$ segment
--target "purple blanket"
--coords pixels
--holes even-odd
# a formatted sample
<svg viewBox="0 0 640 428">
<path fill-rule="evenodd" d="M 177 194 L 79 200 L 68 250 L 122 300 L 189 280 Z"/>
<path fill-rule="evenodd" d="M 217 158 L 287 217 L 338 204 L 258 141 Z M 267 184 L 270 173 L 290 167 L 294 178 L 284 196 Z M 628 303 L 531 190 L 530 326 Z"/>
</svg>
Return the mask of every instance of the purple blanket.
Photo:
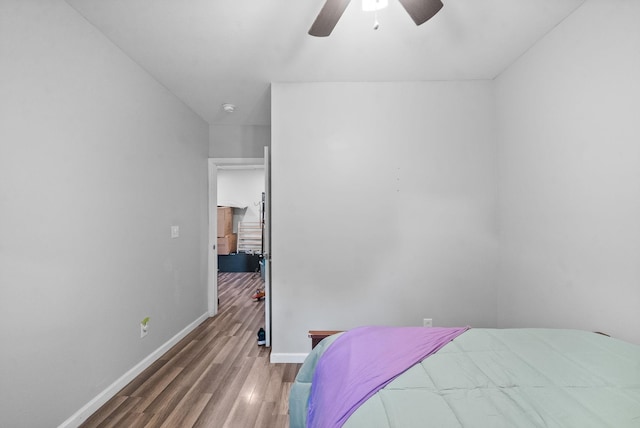
<svg viewBox="0 0 640 428">
<path fill-rule="evenodd" d="M 436 352 L 469 328 L 379 327 L 361 327 L 347 332 L 335 340 L 319 359 L 313 378 L 308 406 L 307 426 L 311 428 L 320 428 L 341 427 L 353 412 L 369 398 L 415 364 Z"/>
</svg>

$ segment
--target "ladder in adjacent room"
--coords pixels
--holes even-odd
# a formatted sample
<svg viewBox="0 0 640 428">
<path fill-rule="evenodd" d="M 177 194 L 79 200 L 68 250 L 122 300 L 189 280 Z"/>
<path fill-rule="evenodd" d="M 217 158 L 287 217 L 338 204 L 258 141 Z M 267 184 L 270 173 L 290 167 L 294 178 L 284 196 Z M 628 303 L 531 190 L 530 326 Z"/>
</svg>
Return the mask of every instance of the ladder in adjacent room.
<svg viewBox="0 0 640 428">
<path fill-rule="evenodd" d="M 237 251 L 253 254 L 262 254 L 262 226 L 260 222 L 238 222 Z"/>
</svg>

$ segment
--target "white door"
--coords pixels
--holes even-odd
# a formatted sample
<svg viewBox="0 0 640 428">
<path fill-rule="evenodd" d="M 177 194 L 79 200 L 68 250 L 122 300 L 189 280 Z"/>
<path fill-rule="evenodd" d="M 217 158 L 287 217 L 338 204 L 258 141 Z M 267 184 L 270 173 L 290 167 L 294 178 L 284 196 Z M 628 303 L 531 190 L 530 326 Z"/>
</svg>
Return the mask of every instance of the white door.
<svg viewBox="0 0 640 428">
<path fill-rule="evenodd" d="M 263 232 L 264 236 L 263 240 L 264 246 L 263 254 L 265 274 L 265 339 L 267 348 L 271 346 L 271 241 L 271 225 L 270 192 L 271 188 L 270 171 L 270 159 L 269 148 L 265 146 L 264 151 L 265 183 L 264 228 Z"/>
<path fill-rule="evenodd" d="M 213 159 L 209 159 L 208 165 L 209 181 L 209 235 L 208 258 L 208 313 L 211 318 L 218 313 L 217 273 L 218 272 L 217 243 L 217 165 Z"/>
</svg>

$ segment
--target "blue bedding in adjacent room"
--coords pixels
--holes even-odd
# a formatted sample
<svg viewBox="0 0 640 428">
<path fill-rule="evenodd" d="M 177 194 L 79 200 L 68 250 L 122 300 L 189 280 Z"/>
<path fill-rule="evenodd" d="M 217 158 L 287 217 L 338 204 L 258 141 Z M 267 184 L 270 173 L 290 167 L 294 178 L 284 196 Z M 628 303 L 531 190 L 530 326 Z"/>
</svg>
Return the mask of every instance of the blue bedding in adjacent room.
<svg viewBox="0 0 640 428">
<path fill-rule="evenodd" d="M 390 428 L 435 427 L 581 427 L 640 427 L 640 346 L 590 332 L 555 329 L 470 329 L 421 362 L 414 365 L 368 399 L 344 422 L 344 427 Z M 340 335 L 325 338 L 308 356 L 297 377 L 290 394 L 290 427 L 297 428 L 306 426 L 309 396 L 315 369 L 320 358 Z M 353 364 L 357 369 L 366 372 L 367 368 Z M 316 408 L 315 412 L 323 412 L 323 408 Z"/>
</svg>

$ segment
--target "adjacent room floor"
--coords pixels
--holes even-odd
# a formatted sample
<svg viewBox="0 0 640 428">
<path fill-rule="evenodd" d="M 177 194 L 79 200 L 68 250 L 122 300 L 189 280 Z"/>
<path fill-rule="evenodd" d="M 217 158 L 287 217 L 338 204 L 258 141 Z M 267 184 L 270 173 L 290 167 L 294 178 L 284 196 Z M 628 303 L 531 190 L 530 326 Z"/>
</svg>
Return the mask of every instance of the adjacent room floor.
<svg viewBox="0 0 640 428">
<path fill-rule="evenodd" d="M 263 283 L 258 273 L 219 273 L 218 286 L 220 303 L 218 316 L 208 319 L 135 379 L 87 420 L 81 427 L 231 427 L 236 428 L 253 427 L 288 428 L 288 398 L 290 386 L 299 368 L 300 364 L 269 364 L 270 349 L 257 345 L 257 330 L 264 325 L 264 300 L 256 302 L 251 297 Z"/>
</svg>

